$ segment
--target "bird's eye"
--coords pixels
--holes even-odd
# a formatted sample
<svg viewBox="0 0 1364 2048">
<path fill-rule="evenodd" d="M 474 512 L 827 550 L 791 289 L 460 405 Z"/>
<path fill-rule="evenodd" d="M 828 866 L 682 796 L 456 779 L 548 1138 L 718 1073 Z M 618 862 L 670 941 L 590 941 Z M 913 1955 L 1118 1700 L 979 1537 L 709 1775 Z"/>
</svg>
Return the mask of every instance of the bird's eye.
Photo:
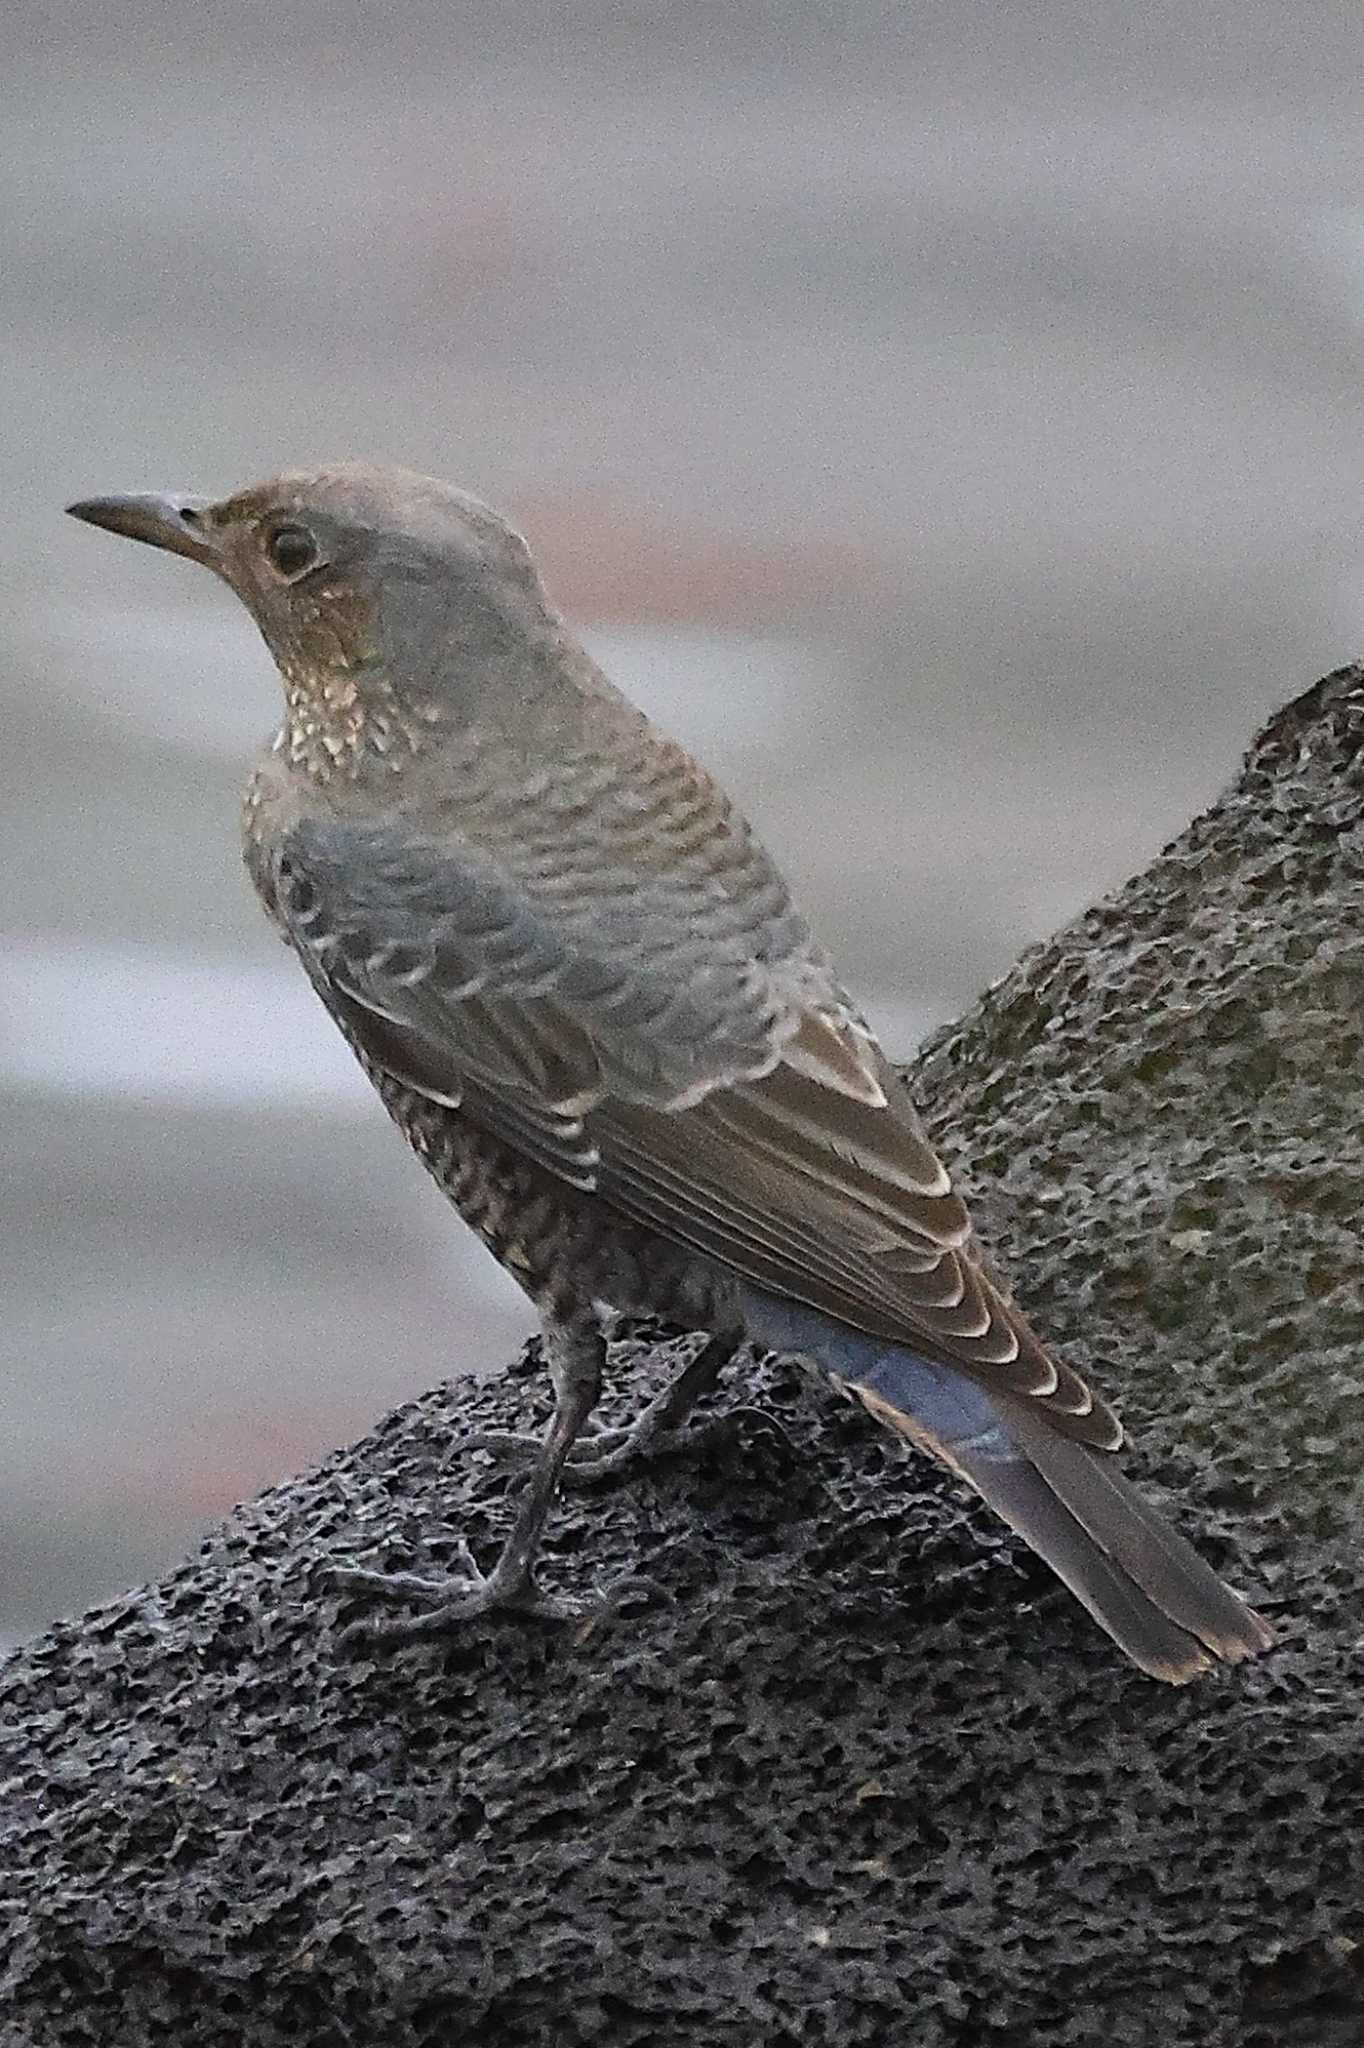
<svg viewBox="0 0 1364 2048">
<path fill-rule="evenodd" d="M 266 539 L 266 550 L 272 565 L 279 574 L 287 580 L 294 581 L 318 563 L 319 555 L 313 536 L 300 525 L 287 524 L 275 528 Z"/>
</svg>

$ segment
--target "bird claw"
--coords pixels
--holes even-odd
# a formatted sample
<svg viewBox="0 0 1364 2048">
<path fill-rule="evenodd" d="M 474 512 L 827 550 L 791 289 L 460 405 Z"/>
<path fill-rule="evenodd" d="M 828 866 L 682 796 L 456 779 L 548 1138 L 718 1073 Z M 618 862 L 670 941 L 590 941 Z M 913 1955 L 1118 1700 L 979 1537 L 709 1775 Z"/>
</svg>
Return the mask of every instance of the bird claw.
<svg viewBox="0 0 1364 2048">
<path fill-rule="evenodd" d="M 673 1402 L 662 1396 L 630 1426 L 578 1439 L 535 1479 L 518 1523 L 492 1572 L 484 1573 L 461 1538 L 454 1548 L 454 1570 L 441 1578 L 343 1565 L 328 1567 L 327 1580 L 340 1594 L 407 1608 L 407 1613 L 362 1617 L 342 1627 L 338 1639 L 342 1648 L 388 1646 L 459 1633 L 467 1623 L 498 1611 L 549 1622 L 582 1624 L 584 1635 L 617 1611 L 633 1592 L 657 1595 L 658 1588 L 642 1574 L 627 1574 L 592 1602 L 541 1591 L 531 1569 L 547 1507 L 555 1489 L 590 1485 L 662 1455 L 698 1457 L 718 1448 L 729 1452 L 752 1426 L 795 1456 L 785 1431 L 767 1411 L 742 1404 L 701 1425 L 682 1426 L 675 1389 Z M 476 1450 L 528 1452 L 544 1457 L 547 1446 L 515 1431 L 477 1431 L 457 1441 L 453 1453 Z"/>
<path fill-rule="evenodd" d="M 569 1450 L 559 1482 L 562 1489 L 579 1482 L 586 1483 L 618 1473 L 633 1464 L 658 1455 L 685 1454 L 694 1444 L 698 1449 L 716 1433 L 709 1424 L 703 1429 L 647 1427 L 636 1425 L 604 1430 L 579 1437 Z M 535 1457 L 543 1447 L 540 1438 L 514 1431 L 484 1430 L 460 1438 L 455 1448 L 460 1453 L 479 1451 L 528 1459 Z"/>
<path fill-rule="evenodd" d="M 730 1453 L 751 1427 L 795 1455 L 788 1434 L 768 1411 L 749 1405 L 739 1405 L 706 1422 L 685 1427 L 659 1426 L 646 1417 L 633 1428 L 609 1431 L 592 1438 L 579 1438 L 560 1478 L 561 1490 L 590 1485 L 661 1457 L 701 1458 L 715 1452 Z"/>
<path fill-rule="evenodd" d="M 331 1566 L 326 1577 L 334 1590 L 420 1610 L 414 1613 L 362 1618 L 347 1625 L 339 1634 L 342 1649 L 397 1644 L 458 1632 L 466 1623 L 498 1611 L 560 1623 L 582 1620 L 592 1608 L 565 1596 L 542 1592 L 527 1570 L 496 1568 L 488 1575 L 478 1568 L 464 1543 L 456 1554 L 463 1571 L 437 1579 L 410 1572 L 386 1573 L 359 1567 Z"/>
<path fill-rule="evenodd" d="M 569 1451 L 559 1481 L 561 1492 L 591 1486 L 663 1457 L 700 1458 L 714 1452 L 728 1452 L 751 1430 L 794 1454 L 787 1431 L 766 1410 L 743 1403 L 702 1424 L 667 1425 L 646 1413 L 633 1425 L 579 1437 Z M 460 1438 L 458 1452 L 481 1451 L 532 1457 L 542 1448 L 538 1438 L 513 1431 L 485 1430 Z"/>
<path fill-rule="evenodd" d="M 666 1456 L 696 1457 L 731 1435 L 722 1416 L 717 1422 L 684 1428 L 637 1425 L 578 1439 L 560 1477 L 560 1488 L 565 1491 L 594 1484 Z"/>
</svg>

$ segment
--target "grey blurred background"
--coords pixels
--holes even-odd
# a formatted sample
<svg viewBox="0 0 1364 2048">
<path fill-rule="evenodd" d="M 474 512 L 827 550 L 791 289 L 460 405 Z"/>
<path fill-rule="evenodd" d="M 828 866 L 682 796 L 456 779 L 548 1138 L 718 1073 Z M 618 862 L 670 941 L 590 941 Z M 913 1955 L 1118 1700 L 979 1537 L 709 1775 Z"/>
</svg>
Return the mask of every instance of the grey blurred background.
<svg viewBox="0 0 1364 2048">
<path fill-rule="evenodd" d="M 1346 4 L 810 6 L 151 6 L 11 9 L 0 121 L 0 379 L 4 408 L 0 1063 L 4 1427 L 0 1431 L 0 1631 L 13 1638 L 171 1560 L 238 1497 L 306 1463 L 440 1376 L 495 1368 L 530 1324 L 519 1299 L 424 1183 L 249 898 L 236 856 L 236 789 L 277 708 L 272 669 L 245 616 L 202 574 L 62 520 L 73 495 L 166 485 L 220 492 L 289 464 L 347 454 L 401 460 L 471 485 L 520 519 L 559 598 L 620 682 L 698 748 L 745 799 L 897 1052 L 1006 968 L 1016 952 L 1140 864 L 1218 789 L 1263 714 L 1358 649 L 1364 316 L 1364 16 Z"/>
</svg>

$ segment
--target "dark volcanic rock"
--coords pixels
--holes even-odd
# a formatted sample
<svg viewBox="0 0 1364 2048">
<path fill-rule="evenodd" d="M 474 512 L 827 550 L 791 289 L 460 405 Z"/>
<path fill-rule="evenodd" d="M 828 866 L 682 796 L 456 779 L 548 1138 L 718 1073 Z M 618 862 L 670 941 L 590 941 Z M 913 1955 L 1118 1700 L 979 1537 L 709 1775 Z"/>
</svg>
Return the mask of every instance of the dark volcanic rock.
<svg viewBox="0 0 1364 2048">
<path fill-rule="evenodd" d="M 1360 1695 L 1364 1337 L 1358 1224 L 1364 1187 L 1364 671 L 1332 675 L 1272 721 L 1234 789 L 1128 888 L 1030 956 L 917 1064 L 915 1090 L 978 1197 L 983 1224 L 1036 1316 L 1119 1397 L 1139 1446 L 1130 1462 L 1282 1632 L 1271 1658 L 1176 1692 L 1137 1677 L 1033 1560 L 958 1493 L 790 1363 L 753 1364 L 731 1450 L 572 1498 L 559 1518 L 546 1576 L 568 1585 L 641 1573 L 590 1629 L 478 1624 L 456 1643 L 340 1660 L 322 1565 L 344 1555 L 439 1564 L 462 1527 L 484 1555 L 504 1526 L 510 1473 L 458 1444 L 468 1427 L 541 1419 L 547 1403 L 533 1355 L 492 1388 L 437 1390 L 310 1475 L 247 1506 L 183 1570 L 22 1650 L 3 1673 L 4 1795 L 0 1816 L 0 2042 L 63 2044 L 597 2043 L 1131 2044 L 1355 2044 L 1364 2039 L 1364 1707 Z M 621 1338 L 612 1413 L 622 1416 L 668 1364 L 669 1339 L 637 1330 Z"/>
</svg>

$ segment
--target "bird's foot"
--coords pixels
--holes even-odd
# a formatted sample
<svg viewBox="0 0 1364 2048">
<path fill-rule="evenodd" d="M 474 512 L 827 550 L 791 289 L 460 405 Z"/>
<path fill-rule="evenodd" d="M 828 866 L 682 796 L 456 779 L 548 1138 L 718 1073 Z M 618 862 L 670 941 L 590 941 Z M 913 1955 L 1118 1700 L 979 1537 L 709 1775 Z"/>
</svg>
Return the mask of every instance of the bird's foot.
<svg viewBox="0 0 1364 2048">
<path fill-rule="evenodd" d="M 753 1426 L 786 1442 L 784 1430 L 763 1410 L 741 1404 L 702 1424 L 673 1425 L 646 1410 L 633 1426 L 578 1439 L 559 1482 L 564 1489 L 593 1485 L 663 1457 L 703 1458 L 730 1453 Z"/>
<path fill-rule="evenodd" d="M 764 1435 L 790 1448 L 785 1431 L 769 1413 L 750 1405 L 738 1405 L 703 1423 L 672 1423 L 661 1414 L 647 1408 L 632 1425 L 580 1436 L 570 1449 L 558 1482 L 562 1491 L 590 1486 L 666 1457 L 697 1459 L 730 1452 L 750 1432 Z M 540 1449 L 539 1440 L 528 1434 L 493 1430 L 476 1432 L 457 1441 L 457 1451 L 486 1450 L 502 1455 L 532 1458 Z"/>
<path fill-rule="evenodd" d="M 565 1596 L 542 1592 L 527 1566 L 504 1556 L 489 1574 L 482 1571 L 463 1542 L 458 1551 L 459 1572 L 433 1579 L 413 1572 L 386 1573 L 358 1567 L 332 1566 L 327 1575 L 330 1585 L 338 1591 L 418 1611 L 359 1619 L 342 1630 L 339 1640 L 343 1647 L 388 1646 L 458 1632 L 467 1622 L 499 1610 L 556 1622 L 577 1621 L 593 1610 L 589 1606 Z"/>
<path fill-rule="evenodd" d="M 577 1437 L 568 1449 L 559 1476 L 560 1487 L 588 1485 L 624 1472 L 657 1456 L 674 1455 L 693 1457 L 732 1447 L 747 1420 L 760 1420 L 768 1430 L 783 1435 L 778 1426 L 752 1408 L 738 1407 L 703 1425 L 684 1428 L 698 1399 L 710 1392 L 741 1341 L 741 1331 L 723 1329 L 710 1336 L 676 1376 L 650 1402 L 631 1426 Z M 537 1454 L 540 1447 L 534 1438 L 515 1432 L 488 1430 L 469 1434 L 455 1447 L 460 1451 L 484 1449 L 498 1453 Z"/>
</svg>

